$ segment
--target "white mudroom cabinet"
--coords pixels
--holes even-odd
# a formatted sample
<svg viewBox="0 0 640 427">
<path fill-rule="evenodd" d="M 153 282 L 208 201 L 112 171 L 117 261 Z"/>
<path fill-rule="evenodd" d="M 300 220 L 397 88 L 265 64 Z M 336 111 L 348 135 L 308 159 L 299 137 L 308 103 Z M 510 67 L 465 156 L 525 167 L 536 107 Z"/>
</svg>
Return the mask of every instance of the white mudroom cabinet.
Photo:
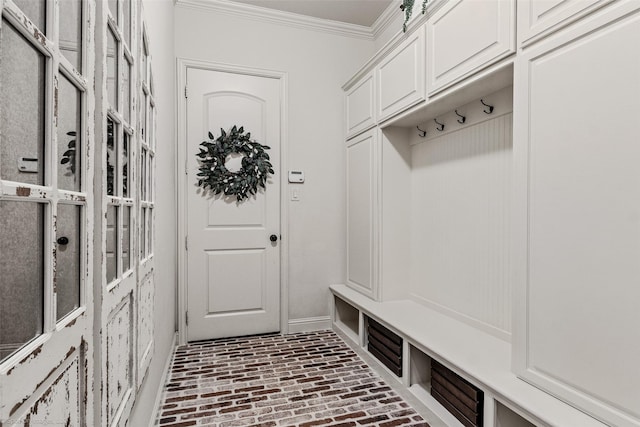
<svg viewBox="0 0 640 427">
<path fill-rule="evenodd" d="M 406 34 L 399 33 L 343 86 L 347 98 L 365 82 L 375 81 L 367 108 L 377 112 L 363 134 L 347 128 L 348 283 L 331 286 L 334 329 L 343 334 L 353 347 L 379 361 L 379 369 L 393 376 L 449 425 L 520 426 L 640 426 L 640 309 L 640 176 L 637 165 L 640 154 L 640 135 L 635 118 L 640 115 L 640 1 L 445 0 L 430 2 L 425 14 L 411 22 Z M 442 372 L 475 391 L 475 407 L 458 410 L 440 394 Z M 396 366 L 380 356 L 380 339 L 370 337 L 372 324 L 389 331 Z"/>
</svg>

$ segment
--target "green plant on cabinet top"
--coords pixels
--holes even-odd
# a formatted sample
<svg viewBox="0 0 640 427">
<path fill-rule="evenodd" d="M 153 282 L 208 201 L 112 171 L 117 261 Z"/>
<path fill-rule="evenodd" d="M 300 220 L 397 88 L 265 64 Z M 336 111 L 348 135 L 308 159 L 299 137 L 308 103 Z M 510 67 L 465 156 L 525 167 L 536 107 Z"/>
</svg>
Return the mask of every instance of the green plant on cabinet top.
<svg viewBox="0 0 640 427">
<path fill-rule="evenodd" d="M 403 23 L 403 32 L 406 32 L 407 27 L 407 23 L 408 23 L 412 15 L 413 8 L 415 0 L 403 0 L 400 9 L 405 13 L 405 19 Z M 422 13 L 423 15 L 426 11 L 428 0 L 422 0 Z"/>
</svg>

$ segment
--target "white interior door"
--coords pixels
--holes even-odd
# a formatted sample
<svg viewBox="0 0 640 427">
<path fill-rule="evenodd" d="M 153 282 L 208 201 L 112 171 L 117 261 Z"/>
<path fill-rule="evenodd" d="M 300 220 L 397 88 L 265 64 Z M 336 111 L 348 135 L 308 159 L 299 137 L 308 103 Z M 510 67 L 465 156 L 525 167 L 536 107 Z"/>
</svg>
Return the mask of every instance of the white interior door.
<svg viewBox="0 0 640 427">
<path fill-rule="evenodd" d="M 187 205 L 187 291 L 188 295 L 187 332 L 188 340 L 195 340 L 273 332 L 280 331 L 280 197 L 279 174 L 280 142 L 280 80 L 273 78 L 189 68 L 187 74 Z M 267 189 L 239 203 L 235 197 L 216 196 L 197 187 L 199 163 L 196 156 L 200 143 L 208 139 L 208 133 L 219 136 L 222 128 L 227 132 L 235 125 L 251 133 L 253 140 L 270 147 L 269 154 L 276 173 L 267 180 Z M 273 235 L 278 239 L 274 243 L 269 239 Z M 238 165 L 239 159 L 230 159 Z"/>
</svg>

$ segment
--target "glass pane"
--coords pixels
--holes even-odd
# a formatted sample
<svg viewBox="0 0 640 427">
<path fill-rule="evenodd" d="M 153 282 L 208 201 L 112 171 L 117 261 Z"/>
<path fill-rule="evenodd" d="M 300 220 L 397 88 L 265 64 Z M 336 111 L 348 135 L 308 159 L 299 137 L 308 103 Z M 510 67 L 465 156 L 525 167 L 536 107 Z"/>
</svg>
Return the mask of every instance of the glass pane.
<svg viewBox="0 0 640 427">
<path fill-rule="evenodd" d="M 0 167 L 2 179 L 32 184 L 44 185 L 44 128 L 45 110 L 44 106 L 45 88 L 45 58 L 22 37 L 8 22 L 3 20 L 0 35 Z"/>
<path fill-rule="evenodd" d="M 0 201 L 0 361 L 4 359 L 33 338 L 42 333 L 43 327 L 44 249 L 44 225 L 45 205 L 38 203 L 6 201 Z"/>
<path fill-rule="evenodd" d="M 122 88 L 123 92 L 123 102 L 122 113 L 127 123 L 130 123 L 131 115 L 130 111 L 131 109 L 131 94 L 130 83 L 131 69 L 131 65 L 125 57 L 124 73 L 123 78 Z"/>
<path fill-rule="evenodd" d="M 148 180 L 147 201 L 153 201 L 154 199 L 154 171 L 155 156 L 151 151 L 149 154 L 148 176 Z"/>
<path fill-rule="evenodd" d="M 143 206 L 140 221 L 141 226 L 140 239 L 140 246 L 141 250 L 140 251 L 141 259 L 145 259 L 146 249 L 146 228 L 147 222 L 146 218 L 147 212 L 147 208 Z"/>
<path fill-rule="evenodd" d="M 123 273 L 129 270 L 131 265 L 130 260 L 130 250 L 131 232 L 130 228 L 131 210 L 131 206 L 124 206 L 123 209 L 123 219 L 122 217 L 123 225 L 122 250 L 122 257 Z"/>
<path fill-rule="evenodd" d="M 117 135 L 116 130 L 116 125 L 111 119 L 107 119 L 107 152 L 106 156 L 107 168 L 107 195 L 114 196 L 116 187 L 116 177 L 115 172 L 117 169 L 117 160 L 116 143 L 115 139 Z"/>
<path fill-rule="evenodd" d="M 46 15 L 46 0 L 14 0 L 14 2 L 29 19 L 39 28 L 41 32 L 45 33 Z"/>
<path fill-rule="evenodd" d="M 153 233 L 154 229 L 153 224 L 153 215 L 154 211 L 153 208 L 149 208 L 148 211 L 148 223 L 147 227 L 148 235 L 147 254 L 149 255 L 153 254 Z"/>
<path fill-rule="evenodd" d="M 148 107 L 149 109 L 148 100 L 148 96 L 144 94 L 144 99 L 142 115 L 141 122 L 141 132 L 142 140 L 148 143 L 147 135 L 148 119 Z"/>
<path fill-rule="evenodd" d="M 147 166 L 147 150 L 144 148 L 142 148 L 141 155 L 141 165 L 140 182 L 141 200 L 147 200 L 146 186 Z"/>
<path fill-rule="evenodd" d="M 118 66 L 118 53 L 116 37 L 109 27 L 107 37 L 107 82 L 108 100 L 111 107 L 115 110 L 117 110 L 117 104 L 118 72 L 117 74 Z"/>
<path fill-rule="evenodd" d="M 118 0 L 108 0 L 109 10 L 111 14 L 111 15 L 116 22 L 118 22 L 118 15 L 117 10 Z M 124 0 L 127 1 L 129 0 Z"/>
<path fill-rule="evenodd" d="M 124 17 L 124 21 L 122 26 L 124 34 L 124 39 L 128 47 L 131 48 L 131 1 L 125 0 L 122 5 L 123 9 Z"/>
<path fill-rule="evenodd" d="M 81 175 L 81 163 L 82 155 L 80 133 L 80 123 L 81 93 L 64 75 L 60 74 L 59 85 L 59 97 L 57 141 L 58 147 L 58 187 L 65 190 L 80 191 Z"/>
<path fill-rule="evenodd" d="M 154 130 L 154 125 L 155 121 L 154 114 L 155 110 L 153 106 L 151 105 L 150 104 L 149 111 L 149 120 L 148 137 L 149 135 L 148 142 L 151 149 L 155 149 Z"/>
<path fill-rule="evenodd" d="M 56 319 L 60 319 L 80 306 L 81 264 L 81 250 L 82 246 L 81 237 L 81 207 L 72 205 L 58 205 L 57 221 L 56 282 L 56 306 L 57 310 Z"/>
<path fill-rule="evenodd" d="M 141 66 L 142 76 L 142 80 L 143 82 L 147 82 L 147 75 L 148 53 L 148 49 L 146 41 L 143 35 L 143 45 L 142 62 Z"/>
<path fill-rule="evenodd" d="M 118 240 L 117 236 L 118 230 L 118 214 L 117 207 L 113 205 L 109 205 L 107 208 L 107 223 L 106 246 L 106 273 L 107 283 L 110 283 L 118 277 L 118 263 L 117 246 Z"/>
<path fill-rule="evenodd" d="M 130 136 L 125 132 L 123 136 L 122 159 L 123 166 L 122 167 L 123 181 L 122 196 L 126 198 L 129 197 L 128 185 L 129 167 L 129 140 Z"/>
<path fill-rule="evenodd" d="M 59 27 L 60 35 L 59 45 L 62 53 L 80 73 L 82 70 L 82 0 L 63 0 L 59 2 L 60 8 L 60 25 Z"/>
</svg>

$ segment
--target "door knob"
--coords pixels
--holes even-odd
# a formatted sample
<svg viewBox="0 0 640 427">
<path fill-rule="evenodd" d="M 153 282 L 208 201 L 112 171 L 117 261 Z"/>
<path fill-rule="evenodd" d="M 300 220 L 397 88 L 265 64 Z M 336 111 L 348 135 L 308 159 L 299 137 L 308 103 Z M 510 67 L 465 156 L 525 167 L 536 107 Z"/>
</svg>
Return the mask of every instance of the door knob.
<svg viewBox="0 0 640 427">
<path fill-rule="evenodd" d="M 57 239 L 57 243 L 61 245 L 67 245 L 69 243 L 69 239 L 66 237 L 61 237 Z"/>
<path fill-rule="evenodd" d="M 272 242 L 276 242 L 278 240 L 278 236 L 274 234 L 270 235 L 270 241 Z"/>
</svg>

